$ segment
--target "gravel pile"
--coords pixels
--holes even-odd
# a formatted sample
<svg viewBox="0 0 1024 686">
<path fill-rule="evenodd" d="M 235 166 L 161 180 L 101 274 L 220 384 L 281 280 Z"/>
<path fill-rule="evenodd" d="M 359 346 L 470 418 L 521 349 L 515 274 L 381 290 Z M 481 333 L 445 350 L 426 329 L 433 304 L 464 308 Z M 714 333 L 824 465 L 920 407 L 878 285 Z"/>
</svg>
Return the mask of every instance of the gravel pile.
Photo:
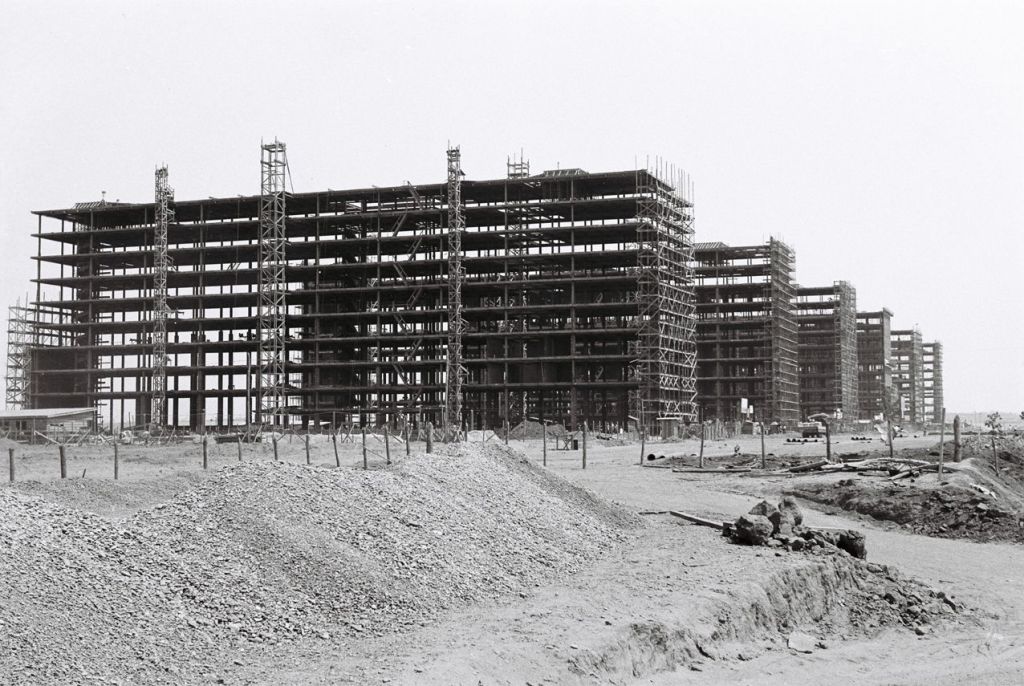
<svg viewBox="0 0 1024 686">
<path fill-rule="evenodd" d="M 14 490 L 0 489 L 0 624 L 0 682 L 87 681 L 102 677 L 135 682 L 212 680 L 227 661 L 244 651 L 302 636 L 379 635 L 426 622 L 439 611 L 469 602 L 530 591 L 539 582 L 573 571 L 608 548 L 638 524 L 635 517 L 535 468 L 504 446 L 454 446 L 449 454 L 414 457 L 389 469 L 368 472 L 268 462 L 249 462 L 226 467 L 168 503 L 142 512 L 118 525 L 89 513 L 64 509 Z"/>
</svg>

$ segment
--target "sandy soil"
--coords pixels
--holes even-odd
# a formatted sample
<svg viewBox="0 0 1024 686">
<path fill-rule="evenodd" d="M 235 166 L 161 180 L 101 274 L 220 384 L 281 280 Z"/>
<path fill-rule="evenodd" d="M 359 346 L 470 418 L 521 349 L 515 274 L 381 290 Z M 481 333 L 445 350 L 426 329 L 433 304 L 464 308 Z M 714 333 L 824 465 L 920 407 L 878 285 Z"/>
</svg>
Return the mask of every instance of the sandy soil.
<svg viewBox="0 0 1024 686">
<path fill-rule="evenodd" d="M 474 607 L 406 634 L 354 642 L 301 644 L 236 657 L 237 670 L 225 676 L 228 682 L 291 683 L 598 683 L 816 684 L 820 683 L 979 684 L 1019 683 L 1024 665 L 1024 547 L 1011 544 L 975 543 L 918 536 L 846 513 L 836 516 L 808 509 L 806 519 L 810 525 L 854 528 L 866 533 L 869 560 L 894 566 L 987 612 L 980 626 L 962 625 L 919 637 L 904 629 L 886 630 L 874 638 L 857 637 L 835 626 L 823 649 L 799 655 L 767 636 L 709 656 L 698 656 L 691 669 L 628 675 L 612 670 L 580 674 L 571 665 L 593 665 L 587 658 L 619 639 L 624 625 L 702 626 L 715 619 L 709 613 L 733 588 L 753 585 L 773 572 L 799 563 L 795 556 L 776 557 L 772 550 L 733 547 L 710 530 L 655 516 L 645 534 L 573 578 L 500 603 Z M 764 496 L 780 494 L 786 479 L 694 475 L 641 467 L 639 446 L 607 446 L 590 444 L 586 471 L 581 468 L 581 452 L 548 451 L 548 469 L 605 497 L 639 510 L 681 510 L 720 519 L 733 519 Z M 55 447 L 18 450 L 18 479 L 45 479 L 50 484 L 18 484 L 21 488 L 115 518 L 160 501 L 202 476 L 201 446 L 193 444 L 170 462 L 161 448 L 122 447 L 121 484 L 87 489 L 59 482 Z M 69 474 L 111 480 L 112 448 L 98 446 L 69 449 Z M 709 461 L 732 454 L 737 444 L 743 453 L 760 454 L 760 438 L 744 437 L 705 445 Z M 824 454 L 824 443 L 787 444 L 782 436 L 766 438 L 767 452 L 811 457 Z M 878 439 L 870 444 L 838 436 L 833 444 L 834 454 L 886 449 Z M 648 453 L 696 454 L 696 441 L 648 445 Z M 237 459 L 237 447 L 210 443 L 210 466 Z M 332 464 L 335 458 L 330 442 L 313 442 L 310 453 L 313 463 Z M 347 467 L 362 464 L 358 444 L 339 444 L 340 460 Z M 304 446 L 281 442 L 281 459 L 303 462 Z M 541 462 L 541 441 L 512 441 L 512 445 Z M 244 459 L 273 459 L 269 446 L 244 446 Z M 935 438 L 901 439 L 896 447 L 929 447 Z M 393 459 L 401 459 L 405 447 L 394 444 Z M 373 455 L 370 465 L 383 463 L 383 456 Z"/>
</svg>

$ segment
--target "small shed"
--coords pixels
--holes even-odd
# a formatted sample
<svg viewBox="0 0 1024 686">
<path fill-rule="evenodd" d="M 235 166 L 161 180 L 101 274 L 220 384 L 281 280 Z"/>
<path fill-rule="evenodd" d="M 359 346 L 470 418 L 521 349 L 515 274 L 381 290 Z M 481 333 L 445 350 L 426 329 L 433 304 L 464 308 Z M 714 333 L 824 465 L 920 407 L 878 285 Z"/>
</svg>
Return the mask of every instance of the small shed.
<svg viewBox="0 0 1024 686">
<path fill-rule="evenodd" d="M 0 431 L 11 438 L 32 440 L 37 432 L 52 438 L 63 437 L 93 428 L 96 415 L 95 408 L 50 408 L 11 410 L 0 411 Z"/>
</svg>

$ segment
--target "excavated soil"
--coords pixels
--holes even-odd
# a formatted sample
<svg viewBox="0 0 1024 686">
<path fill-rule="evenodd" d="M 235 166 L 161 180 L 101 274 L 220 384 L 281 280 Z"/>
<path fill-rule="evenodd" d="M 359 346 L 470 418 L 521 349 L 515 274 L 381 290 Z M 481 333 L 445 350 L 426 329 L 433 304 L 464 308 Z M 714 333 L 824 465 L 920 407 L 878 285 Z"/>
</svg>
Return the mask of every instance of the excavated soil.
<svg viewBox="0 0 1024 686">
<path fill-rule="evenodd" d="M 516 593 L 541 582 L 569 574 L 599 556 L 641 524 L 636 517 L 538 469 L 499 446 L 483 449 L 459 447 L 444 455 L 417 456 L 387 470 L 358 471 L 255 461 L 223 468 L 171 500 L 116 523 L 104 517 L 48 502 L 15 488 L 0 489 L 0 635 L 0 683 L 30 683 L 109 679 L 133 682 L 197 682 L 223 672 L 225 656 L 296 640 L 330 641 L 335 636 L 381 636 L 427 622 L 443 610 Z M 47 486 L 48 498 L 61 488 L 80 502 L 73 485 Z"/>
<path fill-rule="evenodd" d="M 795 483 L 785 488 L 784 492 L 816 503 L 837 507 L 901 525 L 917 533 L 939 537 L 962 538 L 979 541 L 1000 541 L 1024 543 L 1024 444 L 1019 438 L 1007 437 L 997 439 L 998 470 L 991 449 L 991 440 L 982 436 L 965 440 L 963 452 L 967 459 L 948 465 L 958 471 L 948 471 L 940 478 L 936 473 L 926 472 L 915 477 L 896 481 L 875 477 L 862 477 L 816 480 Z M 938 451 L 920 451 L 906 456 L 934 461 Z M 945 454 L 951 454 L 952 447 L 949 443 Z"/>
</svg>

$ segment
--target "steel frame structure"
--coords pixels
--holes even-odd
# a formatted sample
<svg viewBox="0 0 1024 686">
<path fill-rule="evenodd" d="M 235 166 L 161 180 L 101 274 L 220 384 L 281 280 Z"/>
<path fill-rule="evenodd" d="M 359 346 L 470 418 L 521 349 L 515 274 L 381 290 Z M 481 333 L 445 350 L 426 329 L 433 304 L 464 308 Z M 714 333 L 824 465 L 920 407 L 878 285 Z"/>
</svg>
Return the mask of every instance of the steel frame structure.
<svg viewBox="0 0 1024 686">
<path fill-rule="evenodd" d="M 857 330 L 856 289 L 846 281 L 837 281 L 832 286 L 814 287 L 797 287 L 796 292 L 796 309 L 799 332 L 798 353 L 801 413 L 803 418 L 820 412 L 848 421 L 857 420 L 859 408 L 858 395 Z"/>
<path fill-rule="evenodd" d="M 942 381 L 942 343 L 938 341 L 927 341 L 921 345 L 923 370 L 924 374 L 924 415 L 926 421 L 938 423 L 942 423 L 942 410 L 946 401 Z"/>
<path fill-rule="evenodd" d="M 5 406 L 10 410 L 31 409 L 30 400 L 32 393 L 32 346 L 35 341 L 35 309 L 28 304 L 27 300 L 23 306 L 21 299 L 8 308 L 7 353 L 7 363 L 5 381 Z"/>
<path fill-rule="evenodd" d="M 912 329 L 891 331 L 891 340 L 893 375 L 893 385 L 901 400 L 900 417 L 906 421 L 921 424 L 931 420 L 925 411 L 924 390 L 924 357 L 922 336 L 920 330 Z"/>
<path fill-rule="evenodd" d="M 174 221 L 169 224 L 167 409 L 169 427 L 237 426 L 264 419 L 249 404 L 283 379 L 282 394 L 273 396 L 281 421 L 441 426 L 446 414 L 458 428 L 460 413 L 472 416 L 475 427 L 499 428 L 522 397 L 523 416 L 577 427 L 586 419 L 596 431 L 636 428 L 637 366 L 644 364 L 647 404 L 641 414 L 654 434 L 659 420 L 693 418 L 692 281 L 685 264 L 692 248 L 692 202 L 680 185 L 648 169 L 594 173 L 567 169 L 484 180 L 435 183 L 286 194 L 280 165 L 261 195 L 174 202 Z M 152 307 L 154 204 L 94 204 L 39 212 L 38 302 L 55 315 L 42 325 L 51 342 L 32 369 L 33 399 L 41 406 L 97 406 L 111 427 L 129 426 L 148 413 L 149 356 L 154 355 Z M 449 393 L 449 366 L 461 357 L 462 391 Z M 450 172 L 462 167 L 450 159 Z"/>
<path fill-rule="evenodd" d="M 698 401 L 703 407 L 705 418 L 726 421 L 743 420 L 741 409 L 743 400 L 754 406 L 754 421 L 775 422 L 789 427 L 799 421 L 799 393 L 797 359 L 798 337 L 794 306 L 795 294 L 792 278 L 794 255 L 791 248 L 779 240 L 772 239 L 766 244 L 750 246 L 728 246 L 721 242 L 697 244 L 694 251 L 697 319 L 697 379 Z"/>
<path fill-rule="evenodd" d="M 883 417 L 894 403 L 891 333 L 892 312 L 884 308 L 878 311 L 858 312 L 856 316 L 857 337 L 858 393 L 859 418 L 863 420 L 872 420 Z"/>
</svg>

